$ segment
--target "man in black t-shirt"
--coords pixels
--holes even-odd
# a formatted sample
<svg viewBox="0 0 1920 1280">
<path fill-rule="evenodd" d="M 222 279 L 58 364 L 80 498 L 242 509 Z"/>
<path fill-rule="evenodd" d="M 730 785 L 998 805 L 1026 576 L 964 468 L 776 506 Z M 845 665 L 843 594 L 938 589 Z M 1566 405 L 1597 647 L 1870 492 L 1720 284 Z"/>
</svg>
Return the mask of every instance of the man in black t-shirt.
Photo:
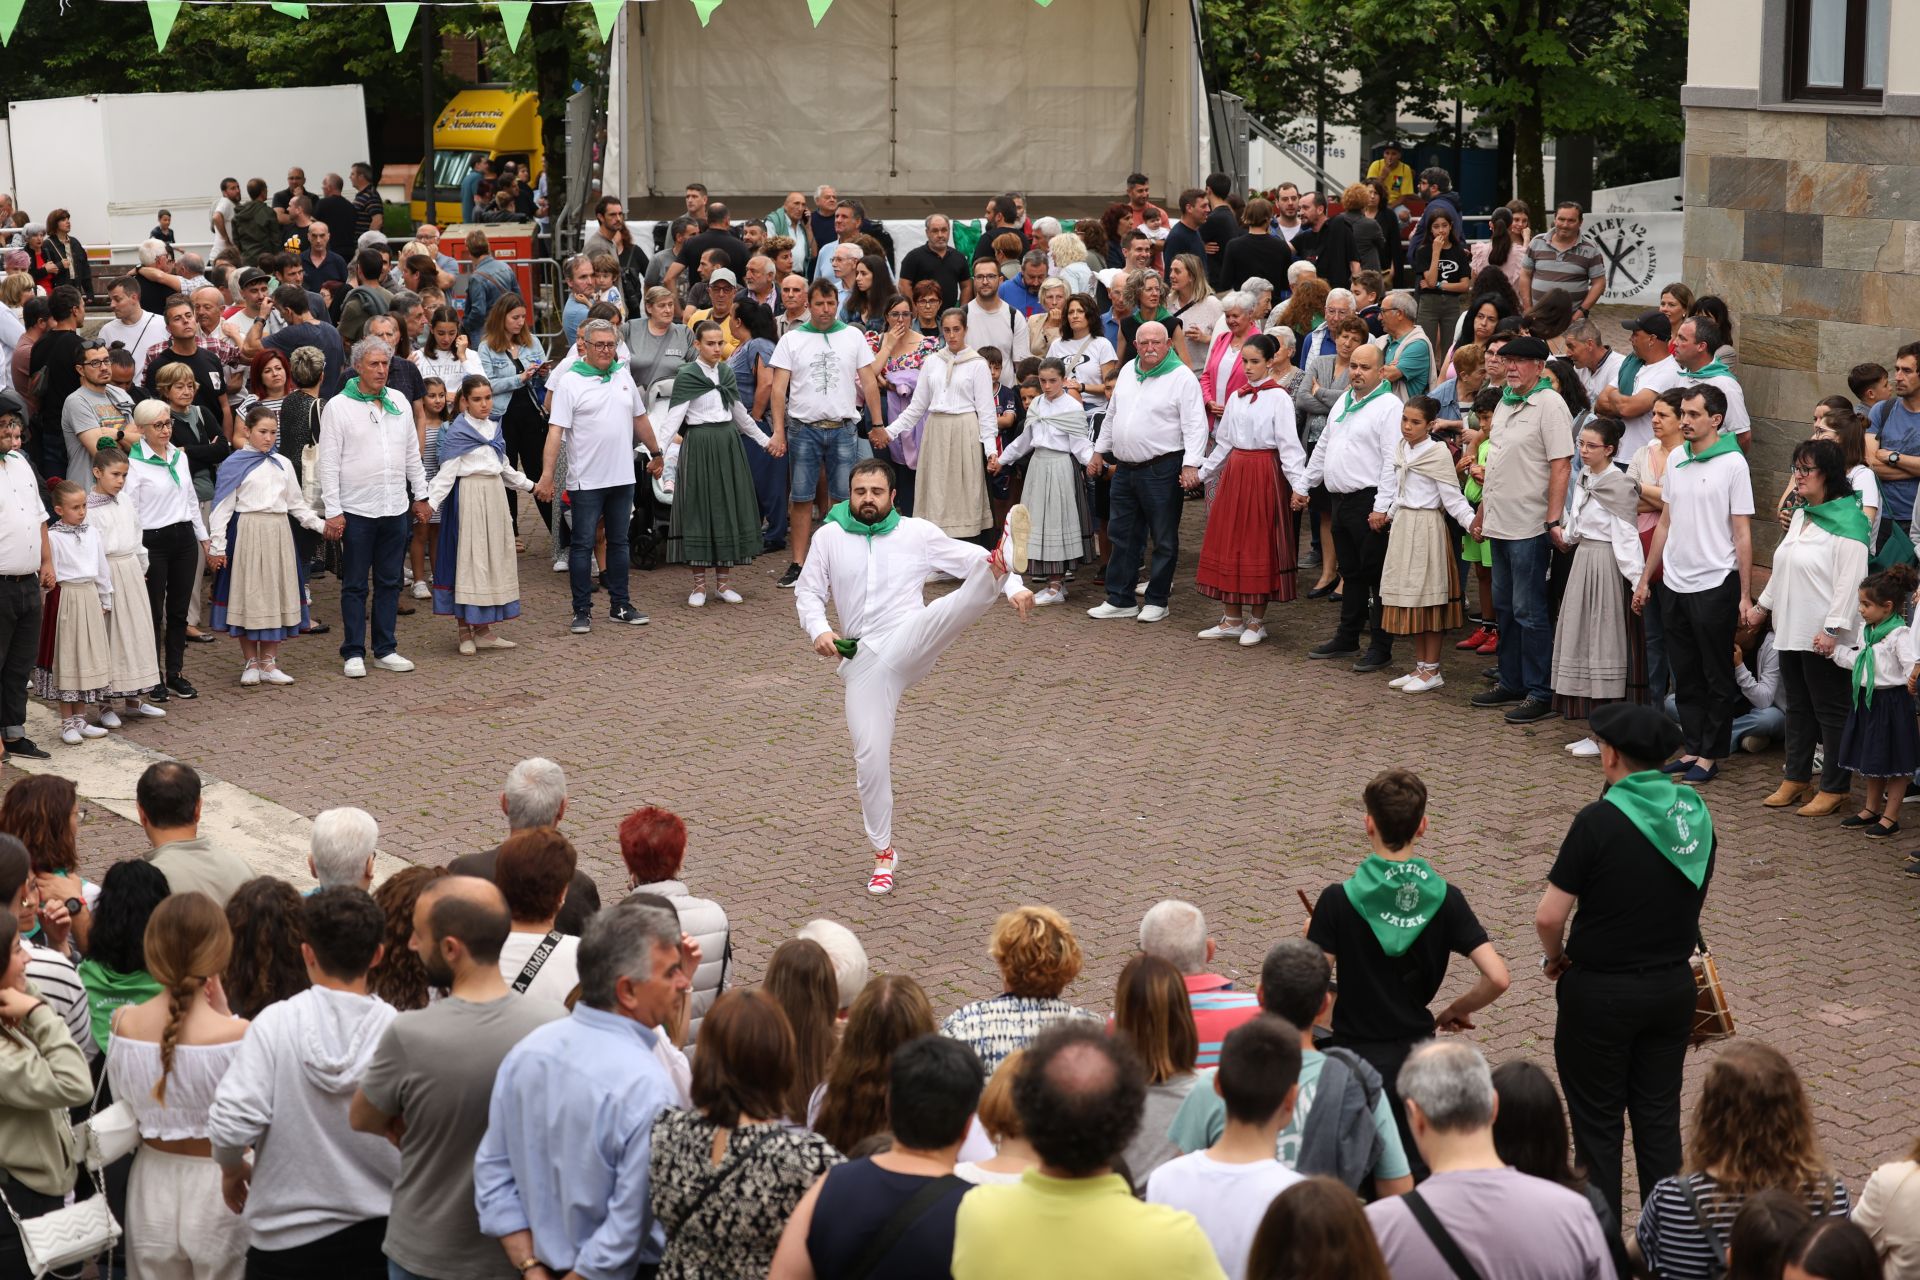
<svg viewBox="0 0 1920 1280">
<path fill-rule="evenodd" d="M 32 420 L 34 455 L 42 476 L 64 475 L 68 467 L 61 424 L 66 399 L 79 388 L 81 381 L 78 365 L 82 357 L 82 339 L 78 329 L 84 318 L 84 301 L 74 286 L 60 286 L 48 298 L 50 327 L 32 346 L 28 360 L 29 378 L 45 369 L 45 387 Z"/>
<path fill-rule="evenodd" d="M 1615 702 L 1595 709 L 1589 718 L 1608 788 L 1601 799 L 1583 808 L 1567 830 L 1536 913 L 1545 976 L 1557 983 L 1556 1066 L 1568 1104 L 1577 1159 L 1619 1219 L 1625 1113 L 1632 1117 L 1637 1173 L 1642 1195 L 1681 1167 L 1680 1091 L 1697 998 L 1690 962 L 1717 847 L 1711 815 L 1697 793 L 1658 769 L 1683 743 L 1680 728 L 1654 708 Z"/>
<path fill-rule="evenodd" d="M 1201 230 L 1206 253 L 1205 262 L 1210 285 L 1217 291 L 1224 288 L 1226 251 L 1231 241 L 1248 233 L 1230 201 L 1231 181 L 1227 174 L 1215 173 L 1208 176 L 1206 184 L 1210 207 Z M 1268 277 L 1278 284 L 1284 280 L 1284 275 Z"/>
<path fill-rule="evenodd" d="M 199 345 L 199 332 L 190 298 L 176 294 L 167 304 L 164 317 L 169 337 L 168 345 L 155 354 L 146 369 L 143 382 L 149 392 L 157 393 L 157 376 L 160 369 L 175 363 L 187 364 L 193 370 L 197 386 L 195 403 L 201 410 L 202 420 L 223 437 L 230 438 L 232 425 L 228 395 L 220 359 Z"/>
<path fill-rule="evenodd" d="M 963 288 L 969 281 L 969 260 L 951 245 L 951 221 L 944 215 L 935 213 L 925 220 L 926 243 L 908 252 L 901 263 L 899 279 L 902 294 L 911 298 L 911 286 L 922 280 L 932 280 L 940 286 L 942 309 L 954 307 L 960 303 Z"/>
<path fill-rule="evenodd" d="M 1307 938 L 1326 951 L 1336 966 L 1340 994 L 1332 1018 L 1333 1044 L 1353 1052 L 1379 1071 L 1416 1180 L 1426 1175 L 1395 1084 L 1400 1068 L 1415 1045 L 1439 1033 L 1474 1029 L 1471 1015 L 1500 996 L 1509 986 L 1508 970 L 1458 888 L 1447 883 L 1425 859 L 1415 856 L 1414 845 L 1427 832 L 1426 788 L 1417 774 L 1391 769 L 1375 777 L 1365 788 L 1366 830 L 1373 851 L 1347 880 L 1327 887 L 1314 906 Z M 1435 1016 L 1428 1007 L 1444 981 L 1450 956 L 1465 955 L 1480 973 L 1475 985 Z"/>
<path fill-rule="evenodd" d="M 322 193 L 315 210 L 315 220 L 328 228 L 328 244 L 343 246 L 350 252 L 357 239 L 354 204 L 344 194 L 344 182 L 338 173 L 329 173 L 322 178 Z M 314 228 L 309 227 L 309 235 L 311 240 Z"/>
<path fill-rule="evenodd" d="M 751 254 L 744 242 L 729 228 L 729 210 L 723 202 L 713 201 L 707 205 L 708 222 L 706 230 L 688 237 L 679 247 L 672 265 L 668 267 L 664 282 L 670 288 L 684 274 L 690 285 L 697 273 L 703 255 L 710 250 L 718 250 L 726 255 L 728 268 L 734 272 L 736 279 L 743 276 Z"/>
</svg>

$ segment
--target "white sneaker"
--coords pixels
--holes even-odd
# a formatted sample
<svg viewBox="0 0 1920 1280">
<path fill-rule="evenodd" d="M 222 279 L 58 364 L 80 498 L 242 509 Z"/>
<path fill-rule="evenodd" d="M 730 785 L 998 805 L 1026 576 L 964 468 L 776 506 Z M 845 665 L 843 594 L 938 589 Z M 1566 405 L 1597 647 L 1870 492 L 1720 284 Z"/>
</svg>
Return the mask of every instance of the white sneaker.
<svg viewBox="0 0 1920 1280">
<path fill-rule="evenodd" d="M 1108 602 L 1104 602 L 1086 611 L 1088 616 L 1097 619 L 1135 618 L 1141 613 L 1138 606 L 1117 607 Z"/>
<path fill-rule="evenodd" d="M 1028 551 L 1031 532 L 1031 517 L 1028 508 L 1022 504 L 1016 504 L 1009 508 L 1003 527 L 1002 535 L 991 555 L 991 559 L 1002 572 L 1025 573 L 1029 561 Z"/>
<path fill-rule="evenodd" d="M 343 673 L 346 678 L 363 678 L 367 673 L 366 665 L 363 658 L 355 657 L 344 660 Z"/>
<path fill-rule="evenodd" d="M 258 686 L 261 682 L 261 671 L 257 665 L 250 662 L 244 668 L 239 683 L 243 686 Z"/>
<path fill-rule="evenodd" d="M 1241 647 L 1250 647 L 1263 642 L 1269 637 L 1267 631 L 1263 626 L 1247 628 L 1237 641 Z"/>
<path fill-rule="evenodd" d="M 126 708 L 130 714 L 136 714 L 142 717 L 159 718 L 165 718 L 167 713 L 164 709 L 148 702 L 142 701 L 136 705 Z"/>
<path fill-rule="evenodd" d="M 706 604 L 707 598 L 704 590 L 695 590 L 689 596 L 687 602 L 688 606 L 696 608 L 702 607 Z"/>
<path fill-rule="evenodd" d="M 415 599 L 422 600 L 430 599 L 432 594 L 431 587 L 427 581 L 416 579 L 412 587 L 412 594 Z"/>
<path fill-rule="evenodd" d="M 1067 597 L 1063 589 L 1048 587 L 1035 594 L 1034 603 L 1037 607 L 1057 605 L 1065 603 Z"/>
<path fill-rule="evenodd" d="M 1590 738 L 1583 738 L 1575 742 L 1568 744 L 1565 749 L 1571 755 L 1577 758 L 1592 758 L 1600 756 L 1600 749 L 1599 744 Z"/>
<path fill-rule="evenodd" d="M 1230 625 L 1224 621 L 1197 633 L 1197 637 L 1203 639 L 1220 639 L 1237 638 L 1245 634 L 1246 629 L 1243 622 L 1237 622 Z"/>
<path fill-rule="evenodd" d="M 416 669 L 414 663 L 395 652 L 376 659 L 375 665 L 386 671 L 401 673 L 410 672 Z"/>
<path fill-rule="evenodd" d="M 275 664 L 261 666 L 260 673 L 261 678 L 264 683 L 281 686 L 295 684 L 294 678 Z"/>
<path fill-rule="evenodd" d="M 79 745 L 83 740 L 79 726 L 85 722 L 75 717 L 70 717 L 63 720 L 62 724 L 61 739 L 66 745 Z"/>
<path fill-rule="evenodd" d="M 1431 676 L 1423 678 L 1417 677 L 1400 686 L 1400 692 L 1407 694 L 1415 694 L 1430 691 L 1444 685 L 1444 677 L 1436 670 Z"/>
<path fill-rule="evenodd" d="M 568 557 L 562 557 L 555 560 L 552 566 L 553 572 L 560 573 L 568 572 L 570 567 Z"/>
<path fill-rule="evenodd" d="M 1388 681 L 1388 688 L 1400 689 L 1410 682 L 1419 678 L 1416 672 L 1411 672 Z"/>
<path fill-rule="evenodd" d="M 735 605 L 744 603 L 744 598 L 729 586 L 720 589 L 717 594 L 719 599 L 726 603 Z"/>
<path fill-rule="evenodd" d="M 1167 606 L 1148 604 L 1141 607 L 1136 620 L 1142 623 L 1154 623 L 1164 620 L 1168 615 Z"/>
<path fill-rule="evenodd" d="M 84 738 L 95 739 L 108 736 L 108 730 L 81 720 L 79 724 L 79 731 Z"/>
<path fill-rule="evenodd" d="M 110 706 L 101 706 L 98 711 L 98 721 L 100 725 L 108 729 L 120 728 L 123 722 Z"/>
</svg>

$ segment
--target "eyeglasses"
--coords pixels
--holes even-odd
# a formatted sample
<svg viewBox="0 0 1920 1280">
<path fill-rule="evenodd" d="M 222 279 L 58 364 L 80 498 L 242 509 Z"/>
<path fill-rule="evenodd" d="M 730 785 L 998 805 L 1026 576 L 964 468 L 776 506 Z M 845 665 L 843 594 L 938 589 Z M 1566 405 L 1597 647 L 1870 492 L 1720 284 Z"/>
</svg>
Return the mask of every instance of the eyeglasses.
<svg viewBox="0 0 1920 1280">
<path fill-rule="evenodd" d="M 1795 465 L 1792 469 L 1792 473 L 1796 476 L 1809 476 L 1817 473 L 1817 469 L 1806 466 Z"/>
<path fill-rule="evenodd" d="M 86 359 L 79 362 L 81 367 L 85 368 L 104 367 L 110 365 L 110 359 L 106 358 L 100 358 L 98 359 Z"/>
<path fill-rule="evenodd" d="M 586 345 L 589 350 L 602 351 L 609 351 L 616 350 L 618 345 L 617 341 L 605 341 L 599 342 L 589 341 Z"/>
</svg>

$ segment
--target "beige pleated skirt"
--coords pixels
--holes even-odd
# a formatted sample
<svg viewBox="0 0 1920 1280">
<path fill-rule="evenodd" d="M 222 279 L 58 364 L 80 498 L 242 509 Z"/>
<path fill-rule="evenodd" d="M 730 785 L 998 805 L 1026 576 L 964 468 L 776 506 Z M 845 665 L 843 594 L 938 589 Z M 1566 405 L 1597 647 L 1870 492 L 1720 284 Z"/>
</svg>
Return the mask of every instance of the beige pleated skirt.
<svg viewBox="0 0 1920 1280">
<path fill-rule="evenodd" d="M 1457 573 L 1445 514 L 1439 509 L 1401 508 L 1394 516 L 1379 589 L 1382 606 L 1382 629 L 1391 634 L 1415 634 L 1456 629 L 1463 620 Z"/>
<path fill-rule="evenodd" d="M 230 568 L 222 629 L 236 627 L 249 631 L 288 629 L 297 631 L 301 624 L 303 602 L 289 520 L 285 512 L 249 512 L 239 514 L 233 543 L 228 549 Z"/>
<path fill-rule="evenodd" d="M 159 663 L 149 595 L 137 553 L 109 556 L 114 607 L 107 619 L 111 660 L 109 691 L 113 696 L 133 696 L 160 684 Z"/>
<path fill-rule="evenodd" d="M 520 600 L 512 520 L 502 479 L 496 475 L 468 475 L 458 481 L 459 540 L 456 561 L 454 597 L 456 604 L 487 606 L 506 604 Z"/>
<path fill-rule="evenodd" d="M 971 414 L 952 414 L 931 412 L 922 429 L 917 473 L 914 515 L 940 527 L 949 537 L 974 538 L 993 524 L 978 418 Z"/>
<path fill-rule="evenodd" d="M 105 696 L 112 674 L 112 656 L 107 623 L 96 584 L 90 580 L 62 583 L 52 623 L 54 629 L 49 644 L 42 643 L 43 660 L 35 669 L 33 679 L 36 693 L 49 700 L 68 702 L 94 702 Z"/>
</svg>

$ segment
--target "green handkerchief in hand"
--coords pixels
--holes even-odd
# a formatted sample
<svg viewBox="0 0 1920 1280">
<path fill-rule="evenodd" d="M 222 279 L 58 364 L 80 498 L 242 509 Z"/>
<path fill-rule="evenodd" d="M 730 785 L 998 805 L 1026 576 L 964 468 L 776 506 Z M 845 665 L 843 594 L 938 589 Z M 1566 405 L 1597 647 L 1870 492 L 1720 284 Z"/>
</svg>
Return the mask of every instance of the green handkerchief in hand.
<svg viewBox="0 0 1920 1280">
<path fill-rule="evenodd" d="M 838 638 L 833 642 L 834 646 L 843 658 L 850 659 L 856 654 L 859 642 L 857 638 Z"/>
</svg>

